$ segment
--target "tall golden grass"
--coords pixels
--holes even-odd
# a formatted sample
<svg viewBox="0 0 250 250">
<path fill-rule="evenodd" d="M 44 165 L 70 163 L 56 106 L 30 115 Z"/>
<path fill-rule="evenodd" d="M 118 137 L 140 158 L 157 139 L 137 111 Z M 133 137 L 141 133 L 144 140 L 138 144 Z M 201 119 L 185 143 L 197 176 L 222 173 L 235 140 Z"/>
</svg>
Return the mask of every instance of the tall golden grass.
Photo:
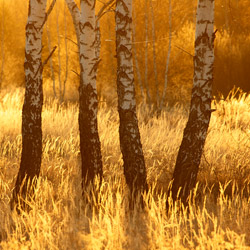
<svg viewBox="0 0 250 250">
<path fill-rule="evenodd" d="M 73 102 L 59 106 L 53 99 L 46 98 L 43 113 L 43 158 L 42 167 L 36 190 L 36 200 L 30 203 L 31 209 L 30 213 L 23 212 L 19 215 L 10 209 L 10 199 L 20 161 L 21 143 L 21 111 L 23 99 L 23 90 L 1 92 L 0 101 L 0 249 L 148 249 L 250 249 L 250 201 L 248 193 L 250 150 L 250 96 L 243 93 L 233 94 L 225 100 L 214 101 L 213 105 L 217 111 L 213 113 L 196 187 L 189 201 L 188 210 L 178 203 L 172 205 L 168 214 L 165 208 L 167 190 L 172 174 L 178 149 L 188 114 L 187 108 L 177 104 L 172 107 L 167 106 L 158 117 L 153 115 L 145 105 L 138 106 L 138 116 L 150 187 L 149 194 L 144 194 L 145 204 L 144 212 L 135 207 L 133 211 L 128 211 L 127 188 L 124 180 L 118 134 L 119 121 L 116 107 L 108 107 L 105 103 L 101 103 L 98 115 L 104 167 L 104 180 L 100 187 L 100 195 L 96 201 L 90 197 L 98 182 L 88 191 L 89 201 L 82 199 L 81 192 L 78 127 L 77 119 L 78 107 Z"/>
</svg>

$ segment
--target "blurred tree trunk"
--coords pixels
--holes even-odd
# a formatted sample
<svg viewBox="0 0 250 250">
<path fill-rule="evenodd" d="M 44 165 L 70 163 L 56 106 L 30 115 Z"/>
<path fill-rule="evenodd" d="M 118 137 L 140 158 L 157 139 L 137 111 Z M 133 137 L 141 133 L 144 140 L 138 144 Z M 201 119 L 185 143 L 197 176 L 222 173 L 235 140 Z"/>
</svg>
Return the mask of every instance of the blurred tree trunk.
<svg viewBox="0 0 250 250">
<path fill-rule="evenodd" d="M 55 74 L 53 65 L 53 61 L 51 57 L 49 60 L 50 66 L 51 76 L 53 84 L 53 88 L 54 98 L 57 98 L 56 88 L 55 81 Z M 51 38 L 49 26 L 48 21 L 46 24 L 46 29 L 48 41 L 48 48 L 50 54 L 52 50 L 51 45 Z"/>
<path fill-rule="evenodd" d="M 172 194 L 173 202 L 180 198 L 185 205 L 189 202 L 187 200 L 191 190 L 193 189 L 196 183 L 197 176 L 209 125 L 212 110 L 211 109 L 213 75 L 214 57 L 214 44 L 215 34 L 213 30 L 214 28 L 214 0 L 199 0 L 197 10 L 196 30 L 195 41 L 194 72 L 192 95 L 189 118 L 183 135 L 183 139 L 179 150 L 173 176 Z"/>
<path fill-rule="evenodd" d="M 132 201 L 134 201 L 134 198 L 139 195 L 141 191 L 147 190 L 146 171 L 144 158 L 138 125 L 136 109 L 133 66 L 132 51 L 132 0 L 117 0 L 116 5 L 116 13 L 115 17 L 116 21 L 116 42 L 117 64 L 117 81 L 118 103 L 118 109 L 120 120 L 119 134 L 120 138 L 120 145 L 124 163 L 124 172 L 127 183 L 130 189 Z"/>
<path fill-rule="evenodd" d="M 80 76 L 79 99 L 79 119 L 80 141 L 80 148 L 82 164 L 82 173 L 83 185 L 93 181 L 96 176 L 98 176 L 102 179 L 103 174 L 101 148 L 100 141 L 98 132 L 97 113 L 98 106 L 96 84 L 96 73 L 99 60 L 96 56 L 97 51 L 95 46 L 97 37 L 95 31 L 96 27 L 95 8 L 95 0 L 91 0 L 87 1 L 81 0 L 81 9 L 79 9 L 74 0 L 66 0 L 70 12 L 72 16 L 76 33 L 78 44 L 80 67 Z"/>
<path fill-rule="evenodd" d="M 150 0 L 150 4 L 151 18 L 152 36 L 153 40 L 152 42 L 153 48 L 153 54 L 154 78 L 154 82 L 156 91 L 156 95 L 155 99 L 156 107 L 158 108 L 160 104 L 159 89 L 158 74 L 157 67 L 157 63 L 156 46 L 156 37 L 155 24 L 154 11 L 153 7 L 152 0 Z"/>
<path fill-rule="evenodd" d="M 29 2 L 29 7 L 28 18 L 26 28 L 25 64 L 24 64 L 26 89 L 25 90 L 25 96 L 22 113 L 22 150 L 20 167 L 13 193 L 13 201 L 16 205 L 20 197 L 21 207 L 25 209 L 25 204 L 23 203 L 23 199 L 32 197 L 34 191 L 36 179 L 39 176 L 41 164 L 42 150 L 42 132 L 41 117 L 43 101 L 43 90 L 42 85 L 43 81 L 42 78 L 43 66 L 41 58 L 43 26 L 47 19 L 46 6 L 47 1 L 31 0 Z"/>
<path fill-rule="evenodd" d="M 167 89 L 168 83 L 168 74 L 169 70 L 170 58 L 172 46 L 172 5 L 171 0 L 169 0 L 169 42 L 167 58 L 165 72 L 165 77 L 163 93 L 161 101 L 159 107 L 159 111 L 161 111 L 163 107 L 164 101 L 165 103 Z"/>
<path fill-rule="evenodd" d="M 4 2 L 3 0 L 2 4 L 1 23 L 1 61 L 0 78 L 0 91 L 1 89 L 3 84 L 4 76 L 4 64 L 5 60 L 4 45 L 5 34 L 4 30 L 5 22 L 5 11 Z"/>
<path fill-rule="evenodd" d="M 142 101 L 144 101 L 144 90 L 142 82 L 141 74 L 139 65 L 137 52 L 136 41 L 136 26 L 135 22 L 136 18 L 136 14 L 134 14 L 134 18 L 132 24 L 132 35 L 133 51 L 133 56 L 135 63 L 135 67 L 136 73 L 138 80 L 140 90 L 141 94 Z"/>
<path fill-rule="evenodd" d="M 148 41 L 149 43 L 148 38 L 148 0 L 145 0 L 145 11 L 144 15 L 145 19 L 145 65 L 144 78 L 146 93 L 146 100 L 149 106 L 150 107 L 151 107 L 152 99 L 150 93 L 150 91 L 148 83 Z"/>
<path fill-rule="evenodd" d="M 66 85 L 68 78 L 68 66 L 69 62 L 68 47 L 67 35 L 68 35 L 67 19 L 66 12 L 66 4 L 64 1 L 64 36 L 65 52 L 65 75 L 63 83 L 63 89 L 61 97 L 62 102 L 64 102 L 66 89 Z"/>
</svg>

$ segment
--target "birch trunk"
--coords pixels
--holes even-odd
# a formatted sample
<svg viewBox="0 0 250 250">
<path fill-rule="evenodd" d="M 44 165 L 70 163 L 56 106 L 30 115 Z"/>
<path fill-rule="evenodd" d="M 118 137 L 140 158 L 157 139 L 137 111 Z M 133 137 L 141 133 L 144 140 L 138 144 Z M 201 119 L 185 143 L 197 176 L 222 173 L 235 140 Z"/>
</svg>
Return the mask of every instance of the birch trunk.
<svg viewBox="0 0 250 250">
<path fill-rule="evenodd" d="M 212 110 L 211 109 L 213 75 L 214 55 L 214 45 L 215 33 L 213 32 L 214 26 L 214 0 L 199 0 L 197 10 L 196 30 L 195 41 L 194 72 L 192 95 L 189 118 L 185 129 L 182 142 L 179 151 L 173 176 L 172 195 L 174 201 L 180 198 L 185 205 L 187 204 L 187 200 L 190 192 L 195 186 L 201 158 L 203 151 L 209 125 Z M 180 190 L 179 197 L 176 196 Z"/>
<path fill-rule="evenodd" d="M 146 171 L 144 158 L 138 125 L 136 109 L 133 66 L 132 51 L 132 0 L 117 0 L 115 17 L 116 21 L 116 42 L 117 64 L 117 81 L 118 103 L 118 109 L 120 120 L 119 134 L 120 138 L 120 145 L 124 163 L 124 174 L 132 195 L 131 197 L 133 202 L 136 196 L 140 195 L 140 191 L 147 190 Z"/>
<path fill-rule="evenodd" d="M 43 70 L 41 58 L 42 46 L 42 39 L 43 27 L 46 17 L 46 0 L 42 1 L 38 0 L 29 0 L 29 6 L 28 19 L 26 29 L 25 63 L 24 64 L 26 89 L 25 90 L 25 96 L 22 113 L 22 147 L 21 162 L 13 194 L 13 201 L 17 203 L 19 194 L 24 199 L 33 195 L 34 185 L 31 187 L 29 183 L 33 182 L 39 176 L 41 164 L 42 150 L 42 132 L 41 117 L 43 101 L 42 76 L 42 70 Z"/>
<path fill-rule="evenodd" d="M 73 0 L 65 0 L 71 13 L 73 20 L 77 37 L 79 52 L 80 70 L 79 103 L 79 119 L 80 141 L 80 148 L 82 164 L 82 175 L 83 183 L 87 184 L 91 181 L 92 182 L 97 175 L 102 179 L 103 172 L 102 165 L 101 146 L 98 132 L 97 111 L 98 106 L 96 84 L 96 74 L 98 62 L 96 55 L 97 50 L 95 45 L 97 44 L 96 40 L 97 38 L 95 30 L 96 21 L 95 18 L 95 0 L 81 0 L 81 11 Z"/>
</svg>

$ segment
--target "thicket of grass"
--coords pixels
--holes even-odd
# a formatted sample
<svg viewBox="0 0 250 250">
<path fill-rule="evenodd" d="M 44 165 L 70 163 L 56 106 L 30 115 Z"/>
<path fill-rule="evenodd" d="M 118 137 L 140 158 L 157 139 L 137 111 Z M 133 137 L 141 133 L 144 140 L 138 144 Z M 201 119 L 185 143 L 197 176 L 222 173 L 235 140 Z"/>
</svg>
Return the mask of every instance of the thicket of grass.
<svg viewBox="0 0 250 250">
<path fill-rule="evenodd" d="M 213 106 L 217 111 L 213 113 L 198 178 L 199 182 L 189 203 L 188 212 L 179 204 L 173 205 L 167 215 L 165 208 L 166 193 L 172 174 L 183 131 L 188 115 L 188 109 L 178 104 L 172 107 L 166 107 L 158 118 L 143 105 L 138 106 L 139 122 L 150 187 L 150 192 L 144 195 L 146 202 L 145 212 L 136 208 L 132 211 L 128 211 L 127 190 L 123 174 L 121 153 L 119 147 L 118 129 L 119 123 L 116 107 L 109 107 L 102 102 L 98 115 L 104 167 L 104 181 L 101 187 L 101 193 L 98 201 L 87 202 L 82 200 L 81 194 L 78 125 L 77 121 L 78 109 L 76 104 L 70 102 L 60 107 L 54 100 L 46 99 L 43 111 L 43 158 L 41 174 L 36 191 L 36 200 L 29 205 L 33 208 L 29 214 L 23 212 L 19 215 L 11 211 L 9 205 L 12 191 L 19 165 L 21 149 L 21 111 L 23 99 L 23 92 L 19 90 L 12 92 L 2 92 L 0 98 L 0 249 L 148 249 L 250 249 L 250 201 L 248 193 L 250 151 L 250 129 L 249 125 L 250 115 L 250 96 L 240 92 L 237 98 L 233 95 L 225 100 L 214 102 Z M 91 188 L 88 194 L 91 198 Z"/>
</svg>

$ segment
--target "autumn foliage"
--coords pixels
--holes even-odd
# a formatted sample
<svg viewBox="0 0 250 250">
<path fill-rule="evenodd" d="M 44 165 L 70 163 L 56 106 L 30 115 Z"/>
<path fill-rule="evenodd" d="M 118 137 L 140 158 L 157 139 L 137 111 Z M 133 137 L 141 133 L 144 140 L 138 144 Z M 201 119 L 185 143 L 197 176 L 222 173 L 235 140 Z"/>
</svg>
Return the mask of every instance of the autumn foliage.
<svg viewBox="0 0 250 250">
<path fill-rule="evenodd" d="M 215 73 L 214 94 L 221 92 L 225 97 L 234 86 L 239 86 L 245 91 L 249 91 L 249 71 L 248 66 L 250 62 L 250 37 L 249 32 L 250 28 L 249 19 L 250 8 L 248 0 L 229 1 L 217 0 L 215 8 L 215 25 L 218 30 L 215 42 Z M 192 85 L 194 40 L 196 0 L 181 0 L 172 2 L 172 48 L 168 76 L 168 83 L 166 100 L 173 105 L 178 99 L 186 103 L 190 97 Z M 3 87 L 16 86 L 24 86 L 23 64 L 25 40 L 25 27 L 28 7 L 27 1 L 17 0 L 0 0 L 0 17 L 1 23 L 0 27 L 4 32 L 4 42 L 3 40 L 4 56 L 0 56 L 0 66 L 4 62 Z M 77 88 L 79 84 L 78 75 L 79 71 L 76 41 L 73 24 L 69 12 L 63 0 L 58 0 L 49 20 L 43 36 L 43 57 L 47 58 L 49 54 L 48 43 L 48 31 L 51 35 L 51 47 L 60 44 L 60 78 L 65 80 L 66 65 L 65 36 L 67 44 L 67 52 L 69 56 L 68 75 L 66 86 L 66 99 L 77 99 Z M 99 65 L 97 82 L 99 99 L 112 103 L 116 96 L 116 76 L 115 39 L 115 24 L 114 13 L 112 9 L 101 18 L 101 57 L 102 61 Z M 145 9 L 144 0 L 134 1 L 134 17 L 135 33 L 133 45 L 136 49 L 139 67 L 143 85 L 145 81 L 145 12 L 148 17 L 148 75 L 149 91 L 154 101 L 156 93 L 153 60 L 153 48 L 152 27 L 151 23 L 152 15 L 150 4 Z M 160 94 L 162 94 L 164 83 L 166 60 L 168 50 L 169 12 L 168 1 L 158 0 L 152 2 L 155 24 L 156 41 L 155 39 L 158 77 Z M 53 96 L 51 68 L 48 63 L 44 70 L 44 78 L 46 93 Z M 58 50 L 52 58 L 56 84 L 58 91 L 59 69 Z M 135 77 L 138 100 L 141 100 L 137 73 Z M 97 11 L 103 4 L 97 1 Z"/>
</svg>

